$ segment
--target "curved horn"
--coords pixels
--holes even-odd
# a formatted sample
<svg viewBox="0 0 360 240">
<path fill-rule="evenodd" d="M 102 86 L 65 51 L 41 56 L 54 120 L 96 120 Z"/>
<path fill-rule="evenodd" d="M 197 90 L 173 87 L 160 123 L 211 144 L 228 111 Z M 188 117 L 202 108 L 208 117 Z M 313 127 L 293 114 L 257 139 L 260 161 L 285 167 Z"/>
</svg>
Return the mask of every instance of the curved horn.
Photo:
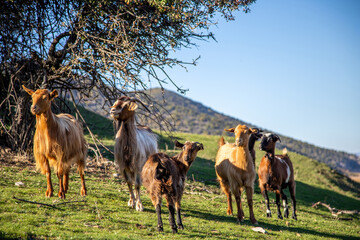
<svg viewBox="0 0 360 240">
<path fill-rule="evenodd" d="M 274 137 L 281 142 L 280 137 L 276 134 L 274 134 Z"/>
<path fill-rule="evenodd" d="M 121 97 L 117 99 L 122 101 L 126 100 L 130 100 L 131 98 L 127 96 L 123 95 L 125 96 L 121 96 Z"/>
</svg>

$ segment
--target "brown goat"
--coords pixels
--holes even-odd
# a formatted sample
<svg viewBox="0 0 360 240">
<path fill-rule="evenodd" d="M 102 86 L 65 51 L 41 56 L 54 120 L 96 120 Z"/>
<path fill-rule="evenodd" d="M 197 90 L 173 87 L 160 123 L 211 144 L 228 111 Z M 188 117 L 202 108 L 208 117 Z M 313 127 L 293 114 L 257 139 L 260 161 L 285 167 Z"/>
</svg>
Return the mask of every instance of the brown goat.
<svg viewBox="0 0 360 240">
<path fill-rule="evenodd" d="M 175 156 L 170 157 L 164 153 L 159 153 L 151 155 L 145 164 L 142 173 L 143 184 L 147 189 L 147 191 L 151 198 L 153 205 L 155 206 L 158 220 L 158 231 L 163 231 L 163 225 L 161 217 L 161 208 L 162 194 L 167 201 L 167 205 L 169 209 L 169 222 L 172 229 L 173 233 L 177 233 L 177 228 L 174 215 L 174 203 L 177 214 L 177 222 L 179 229 L 184 229 L 181 219 L 181 199 L 184 191 L 186 175 L 191 165 L 195 159 L 198 151 L 204 149 L 202 143 L 192 142 L 186 142 L 183 144 L 177 142 L 174 144 L 178 147 L 183 148 L 183 151 Z"/>
<path fill-rule="evenodd" d="M 261 192 L 264 197 L 266 201 L 267 213 L 267 217 L 271 217 L 271 213 L 267 191 L 274 191 L 276 194 L 276 201 L 278 216 L 279 219 L 282 219 L 280 208 L 280 197 L 283 199 L 284 215 L 287 219 L 289 214 L 287 198 L 283 191 L 287 187 L 289 187 L 289 191 L 292 199 L 293 211 L 292 215 L 293 219 L 297 220 L 296 211 L 296 203 L 295 194 L 296 184 L 294 179 L 294 175 L 293 166 L 285 148 L 282 155 L 274 155 L 275 149 L 276 141 L 280 141 L 280 137 L 275 134 L 268 133 L 268 134 L 263 135 L 260 145 L 260 150 L 266 151 L 266 153 L 262 159 L 260 163 L 258 171 L 259 181 L 259 185 Z"/>
<path fill-rule="evenodd" d="M 219 143 L 220 147 L 217 154 L 215 166 L 216 174 L 222 190 L 227 195 L 228 207 L 227 214 L 232 215 L 232 203 L 231 194 L 235 195 L 238 211 L 238 215 L 237 217 L 240 222 L 243 221 L 244 215 L 241 204 L 241 193 L 245 187 L 249 207 L 250 219 L 253 224 L 257 224 L 253 211 L 253 202 L 252 198 L 253 194 L 255 177 L 256 177 L 254 164 L 253 163 L 253 159 L 250 153 L 248 146 L 249 135 L 256 132 L 256 130 L 249 129 L 246 125 L 238 125 L 236 128 L 224 129 L 225 131 L 234 132 L 236 140 L 234 144 L 225 143 L 222 137 Z"/>
<path fill-rule="evenodd" d="M 114 120 L 115 130 L 116 131 L 114 152 L 115 162 L 119 168 L 120 172 L 124 177 L 126 182 L 127 182 L 130 193 L 130 198 L 127 205 L 133 208 L 136 206 L 136 210 L 141 211 L 144 209 L 140 199 L 141 171 L 144 164 L 149 156 L 157 152 L 157 136 L 152 132 L 150 128 L 143 126 L 136 126 L 135 119 L 135 111 L 138 106 L 136 102 L 143 104 L 142 102 L 136 99 L 124 96 L 118 99 L 111 108 L 110 113 Z M 134 183 L 135 187 L 135 197 L 132 187 Z"/>
<path fill-rule="evenodd" d="M 24 90 L 32 96 L 32 102 L 31 111 L 36 117 L 36 128 L 34 138 L 34 148 L 33 148 L 37 169 L 41 169 L 41 172 L 47 176 L 47 187 L 46 196 L 49 197 L 53 196 L 53 189 L 51 181 L 51 171 L 50 167 L 53 167 L 56 174 L 59 180 L 59 197 L 65 199 L 65 194 L 68 189 L 69 172 L 72 164 L 77 163 L 81 181 L 81 195 L 86 196 L 86 190 L 84 176 L 85 161 L 87 157 L 87 144 L 84 138 L 82 127 L 70 114 L 53 114 L 51 110 L 51 101 L 58 96 L 58 92 L 55 90 L 51 92 L 46 89 L 39 89 L 35 91 L 28 89 L 23 85 Z"/>
</svg>

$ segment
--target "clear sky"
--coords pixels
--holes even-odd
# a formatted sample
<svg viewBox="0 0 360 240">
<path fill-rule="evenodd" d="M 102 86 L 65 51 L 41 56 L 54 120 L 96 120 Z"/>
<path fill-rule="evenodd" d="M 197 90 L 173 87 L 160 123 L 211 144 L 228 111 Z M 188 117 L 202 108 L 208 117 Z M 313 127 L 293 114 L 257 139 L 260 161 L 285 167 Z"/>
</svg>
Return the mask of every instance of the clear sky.
<svg viewBox="0 0 360 240">
<path fill-rule="evenodd" d="M 237 13 L 235 21 L 228 22 L 219 19 L 218 27 L 211 28 L 218 42 L 200 42 L 198 48 L 176 52 L 175 55 L 181 59 L 188 60 L 201 56 L 197 66 L 190 66 L 187 71 L 179 67 L 168 71 L 173 80 L 179 85 L 189 89 L 186 96 L 220 112 L 287 136 L 323 147 L 354 153 L 360 153 L 360 1 L 356 0 L 258 0 L 251 8 L 251 14 Z M 173 91 L 175 88 L 169 84 L 164 87 Z"/>
</svg>

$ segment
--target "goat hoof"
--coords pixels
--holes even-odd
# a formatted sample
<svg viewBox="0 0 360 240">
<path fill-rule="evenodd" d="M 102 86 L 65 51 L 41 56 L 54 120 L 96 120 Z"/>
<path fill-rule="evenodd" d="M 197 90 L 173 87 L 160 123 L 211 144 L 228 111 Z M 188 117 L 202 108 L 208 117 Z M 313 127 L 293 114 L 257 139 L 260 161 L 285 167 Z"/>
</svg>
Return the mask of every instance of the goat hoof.
<svg viewBox="0 0 360 240">
<path fill-rule="evenodd" d="M 158 226 L 158 230 L 159 232 L 163 232 L 163 226 Z"/>
<path fill-rule="evenodd" d="M 271 213 L 267 213 L 267 217 L 269 218 L 272 217 Z"/>
<path fill-rule="evenodd" d="M 258 223 L 256 219 L 252 220 L 251 219 L 251 223 L 255 225 L 258 225 Z"/>
<path fill-rule="evenodd" d="M 294 215 L 291 217 L 295 220 L 297 220 L 297 216 L 295 215 Z"/>
<path fill-rule="evenodd" d="M 172 228 L 172 232 L 175 233 L 179 232 L 178 231 L 177 228 Z"/>
<path fill-rule="evenodd" d="M 128 204 L 129 207 L 134 208 L 135 208 L 135 203 L 133 199 L 129 199 Z"/>
<path fill-rule="evenodd" d="M 45 195 L 47 196 L 45 197 L 52 197 L 53 195 L 53 191 L 51 190 L 47 190 Z"/>
<path fill-rule="evenodd" d="M 231 210 L 227 210 L 227 215 L 232 215 L 233 214 Z"/>
<path fill-rule="evenodd" d="M 278 215 L 278 219 L 282 219 L 284 218 L 280 215 Z"/>
<path fill-rule="evenodd" d="M 137 202 L 136 206 L 136 210 L 139 211 L 143 211 L 144 207 L 143 209 L 143 206 L 141 202 Z"/>
<path fill-rule="evenodd" d="M 244 222 L 244 218 L 243 217 L 239 218 L 238 216 L 237 221 L 239 224 L 243 222 Z"/>
<path fill-rule="evenodd" d="M 184 228 L 185 227 L 181 224 L 178 224 L 178 229 L 179 229 L 183 230 Z"/>
<path fill-rule="evenodd" d="M 284 215 L 285 218 L 288 218 L 289 217 L 289 213 L 285 212 Z"/>
<path fill-rule="evenodd" d="M 86 189 L 83 189 L 82 187 L 81 192 L 81 196 L 86 196 L 87 194 L 87 193 Z"/>
<path fill-rule="evenodd" d="M 65 196 L 65 193 L 64 192 L 60 192 L 60 190 L 58 194 L 59 198 L 63 199 L 67 198 Z"/>
</svg>

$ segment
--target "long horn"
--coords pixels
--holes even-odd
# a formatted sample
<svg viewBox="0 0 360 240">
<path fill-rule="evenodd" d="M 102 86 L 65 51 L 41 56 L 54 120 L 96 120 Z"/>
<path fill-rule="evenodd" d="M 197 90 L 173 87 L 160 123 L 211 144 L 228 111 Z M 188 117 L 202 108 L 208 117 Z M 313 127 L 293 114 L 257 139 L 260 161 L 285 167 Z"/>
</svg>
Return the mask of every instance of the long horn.
<svg viewBox="0 0 360 240">
<path fill-rule="evenodd" d="M 276 134 L 273 135 L 276 137 L 281 143 L 281 141 L 280 137 Z"/>
</svg>

